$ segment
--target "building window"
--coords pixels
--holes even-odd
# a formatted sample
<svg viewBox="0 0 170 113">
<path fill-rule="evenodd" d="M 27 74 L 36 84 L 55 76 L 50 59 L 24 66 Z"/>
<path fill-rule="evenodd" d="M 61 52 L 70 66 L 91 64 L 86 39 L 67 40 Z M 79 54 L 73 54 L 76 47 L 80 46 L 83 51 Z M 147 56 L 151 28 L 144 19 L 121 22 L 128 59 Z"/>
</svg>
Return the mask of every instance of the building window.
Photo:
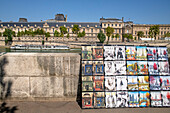
<svg viewBox="0 0 170 113">
<path fill-rule="evenodd" d="M 127 33 L 129 33 L 129 30 L 127 30 Z"/>
<path fill-rule="evenodd" d="M 163 29 L 166 30 L 166 28 Z"/>
<path fill-rule="evenodd" d="M 110 25 L 111 24 L 108 24 L 108 28 Z"/>
<path fill-rule="evenodd" d="M 91 29 L 92 34 L 93 33 L 93 29 Z"/>
<path fill-rule="evenodd" d="M 83 28 L 83 31 L 85 31 L 85 28 Z"/>
<path fill-rule="evenodd" d="M 53 31 L 54 33 L 54 29 L 53 27 Z"/>
<path fill-rule="evenodd" d="M 103 25 L 106 26 L 106 24 Z"/>
<path fill-rule="evenodd" d="M 166 31 L 164 31 L 164 34 L 166 34 Z"/>
<path fill-rule="evenodd" d="M 26 27 L 25 30 L 26 32 Z"/>
<path fill-rule="evenodd" d="M 119 28 L 121 25 L 122 24 L 119 24 Z"/>
<path fill-rule="evenodd" d="M 113 24 L 112 25 L 113 27 Z"/>
<path fill-rule="evenodd" d="M 115 33 L 117 33 L 117 29 L 115 29 Z"/>
<path fill-rule="evenodd" d="M 69 27 L 68 29 L 68 34 L 69 32 Z"/>
<path fill-rule="evenodd" d="M 114 25 L 117 27 L 117 24 Z"/>
<path fill-rule="evenodd" d="M 161 35 L 163 35 L 163 31 L 161 31 Z"/>
<path fill-rule="evenodd" d="M 121 33 L 121 29 L 119 29 L 119 33 Z"/>
<path fill-rule="evenodd" d="M 147 36 L 147 32 L 146 30 L 146 34 Z"/>
<path fill-rule="evenodd" d="M 18 27 L 18 31 L 19 33 L 19 29 Z"/>
</svg>

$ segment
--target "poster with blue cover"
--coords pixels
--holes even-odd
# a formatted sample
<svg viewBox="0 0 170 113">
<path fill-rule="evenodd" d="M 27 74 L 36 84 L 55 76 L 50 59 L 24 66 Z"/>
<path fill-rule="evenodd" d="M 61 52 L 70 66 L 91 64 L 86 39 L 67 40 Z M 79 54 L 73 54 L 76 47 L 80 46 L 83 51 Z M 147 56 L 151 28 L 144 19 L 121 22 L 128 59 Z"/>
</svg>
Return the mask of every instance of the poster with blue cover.
<svg viewBox="0 0 170 113">
<path fill-rule="evenodd" d="M 128 97 L 129 107 L 139 107 L 139 101 L 138 96 L 138 92 L 128 92 Z"/>
</svg>

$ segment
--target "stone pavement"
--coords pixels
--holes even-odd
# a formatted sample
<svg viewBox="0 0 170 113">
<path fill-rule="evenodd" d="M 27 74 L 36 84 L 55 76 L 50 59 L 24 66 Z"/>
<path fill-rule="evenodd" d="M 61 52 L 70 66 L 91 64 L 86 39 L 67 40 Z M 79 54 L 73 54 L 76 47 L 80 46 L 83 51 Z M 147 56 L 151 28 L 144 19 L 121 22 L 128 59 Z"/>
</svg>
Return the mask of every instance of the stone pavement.
<svg viewBox="0 0 170 113">
<path fill-rule="evenodd" d="M 67 101 L 35 101 L 37 102 L 33 101 L 21 102 L 15 101 L 17 102 L 5 102 L 7 103 L 2 105 L 2 102 L 0 105 L 0 113 L 170 113 L 170 108 L 123 108 L 105 109 L 84 109 L 82 110 L 77 103 L 78 102 L 70 101 L 71 102 Z"/>
</svg>

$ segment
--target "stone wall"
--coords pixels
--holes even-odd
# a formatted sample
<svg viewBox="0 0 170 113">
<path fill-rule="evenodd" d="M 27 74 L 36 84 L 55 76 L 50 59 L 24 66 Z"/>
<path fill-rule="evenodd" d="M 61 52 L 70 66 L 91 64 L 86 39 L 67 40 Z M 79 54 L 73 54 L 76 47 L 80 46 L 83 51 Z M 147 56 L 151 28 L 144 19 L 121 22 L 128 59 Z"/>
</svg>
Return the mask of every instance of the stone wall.
<svg viewBox="0 0 170 113">
<path fill-rule="evenodd" d="M 79 80 L 80 62 L 80 55 L 75 53 L 7 53 L 7 54 L 0 56 L 0 75 L 1 97 L 5 96 L 7 94 L 9 100 L 16 100 L 14 99 L 21 100 L 65 100 L 69 101 L 74 100 L 75 102 L 77 95 L 77 89 Z"/>
</svg>

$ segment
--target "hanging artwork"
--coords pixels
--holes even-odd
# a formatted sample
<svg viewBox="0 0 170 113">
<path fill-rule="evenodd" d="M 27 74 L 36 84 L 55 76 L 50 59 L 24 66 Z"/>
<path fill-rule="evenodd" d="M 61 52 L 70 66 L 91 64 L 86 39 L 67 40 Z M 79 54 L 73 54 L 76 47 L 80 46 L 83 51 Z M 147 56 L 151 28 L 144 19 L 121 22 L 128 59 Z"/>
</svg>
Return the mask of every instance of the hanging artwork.
<svg viewBox="0 0 170 113">
<path fill-rule="evenodd" d="M 163 103 L 163 106 L 170 106 L 170 91 L 161 91 Z"/>
<path fill-rule="evenodd" d="M 117 82 L 117 90 L 127 90 L 127 77 L 125 76 L 116 76 Z"/>
<path fill-rule="evenodd" d="M 105 91 L 115 91 L 116 89 L 115 81 L 115 77 L 107 77 L 106 75 L 105 80 Z"/>
<path fill-rule="evenodd" d="M 117 57 L 116 50 L 115 46 L 104 46 L 104 60 L 116 60 Z"/>
<path fill-rule="evenodd" d="M 126 62 L 124 61 L 115 61 L 113 62 L 115 66 L 115 72 L 114 70 L 113 75 L 125 75 L 126 73 Z"/>
<path fill-rule="evenodd" d="M 90 46 L 82 46 L 82 60 L 92 60 L 92 47 Z"/>
<path fill-rule="evenodd" d="M 93 108 L 93 93 L 91 92 L 83 92 L 82 95 L 82 108 Z"/>
<path fill-rule="evenodd" d="M 92 72 L 93 68 L 92 70 L 93 64 L 92 66 L 92 61 L 82 61 L 82 75 L 92 75 Z"/>
<path fill-rule="evenodd" d="M 150 76 L 150 90 L 160 90 L 161 89 L 160 82 L 160 76 Z"/>
<path fill-rule="evenodd" d="M 147 60 L 147 54 L 146 47 L 142 46 L 144 47 L 140 46 L 138 46 L 136 47 L 137 51 L 137 54 L 136 59 L 139 60 Z"/>
<path fill-rule="evenodd" d="M 104 76 L 93 76 L 94 86 L 94 91 L 104 91 Z"/>
<path fill-rule="evenodd" d="M 104 92 L 94 92 L 94 107 L 97 108 L 104 107 L 105 106 L 105 102 L 104 98 L 105 98 Z"/>
<path fill-rule="evenodd" d="M 104 73 L 104 66 L 103 61 L 93 61 L 93 75 L 103 75 Z"/>
<path fill-rule="evenodd" d="M 157 91 L 152 91 L 150 92 L 151 96 L 151 106 L 155 107 L 156 105 L 156 107 L 161 106 L 162 106 L 162 101 L 161 92 L 159 91 L 155 92 Z"/>
<path fill-rule="evenodd" d="M 138 92 L 128 92 L 128 97 L 129 107 L 139 107 L 139 101 L 138 96 Z"/>
<path fill-rule="evenodd" d="M 169 65 L 168 61 L 160 61 L 159 63 L 158 61 L 159 69 L 159 75 L 169 75 Z"/>
<path fill-rule="evenodd" d="M 150 106 L 150 92 L 148 91 L 139 91 L 139 106 L 142 107 L 146 107 Z"/>
<path fill-rule="evenodd" d="M 138 76 L 139 82 L 139 90 L 144 91 L 148 91 L 150 89 L 149 86 L 149 76 Z"/>
<path fill-rule="evenodd" d="M 147 61 L 137 61 L 138 69 L 138 74 L 141 75 L 147 75 L 148 74 L 148 70 Z"/>
<path fill-rule="evenodd" d="M 170 90 L 170 76 L 160 76 L 160 82 L 162 91 L 163 90 Z"/>
<path fill-rule="evenodd" d="M 137 75 L 138 73 L 138 69 L 137 62 L 135 61 L 127 61 L 127 74 L 130 75 Z"/>
<path fill-rule="evenodd" d="M 111 108 L 116 107 L 116 92 L 106 92 L 105 94 L 105 98 L 106 108 Z"/>
<path fill-rule="evenodd" d="M 125 46 L 116 46 L 116 50 L 117 60 L 125 60 Z"/>
<path fill-rule="evenodd" d="M 113 61 L 106 61 L 104 62 L 105 66 L 105 75 L 113 75 L 115 72 L 115 65 Z"/>
<path fill-rule="evenodd" d="M 93 60 L 103 60 L 103 47 L 101 46 L 93 46 Z"/>
<path fill-rule="evenodd" d="M 147 52 L 148 60 L 157 60 L 157 56 L 158 52 L 157 54 L 157 48 L 155 47 L 147 47 Z"/>
<path fill-rule="evenodd" d="M 168 58 L 168 55 L 167 48 L 165 47 L 157 47 L 158 53 L 158 60 L 166 60 L 167 62 Z"/>
<path fill-rule="evenodd" d="M 158 75 L 159 74 L 158 71 L 159 73 L 158 68 L 158 62 L 156 61 L 148 61 L 148 67 L 150 76 L 151 75 Z"/>
<path fill-rule="evenodd" d="M 128 76 L 128 90 L 138 90 L 138 83 L 137 76 Z"/>
<path fill-rule="evenodd" d="M 93 91 L 93 83 L 92 76 L 86 76 L 82 77 L 82 91 Z"/>
<path fill-rule="evenodd" d="M 136 60 L 136 48 L 133 46 L 126 46 L 126 59 L 129 60 Z"/>
<path fill-rule="evenodd" d="M 126 91 L 118 91 L 117 94 L 117 107 L 128 107 L 128 98 L 127 97 L 128 95 Z"/>
</svg>

